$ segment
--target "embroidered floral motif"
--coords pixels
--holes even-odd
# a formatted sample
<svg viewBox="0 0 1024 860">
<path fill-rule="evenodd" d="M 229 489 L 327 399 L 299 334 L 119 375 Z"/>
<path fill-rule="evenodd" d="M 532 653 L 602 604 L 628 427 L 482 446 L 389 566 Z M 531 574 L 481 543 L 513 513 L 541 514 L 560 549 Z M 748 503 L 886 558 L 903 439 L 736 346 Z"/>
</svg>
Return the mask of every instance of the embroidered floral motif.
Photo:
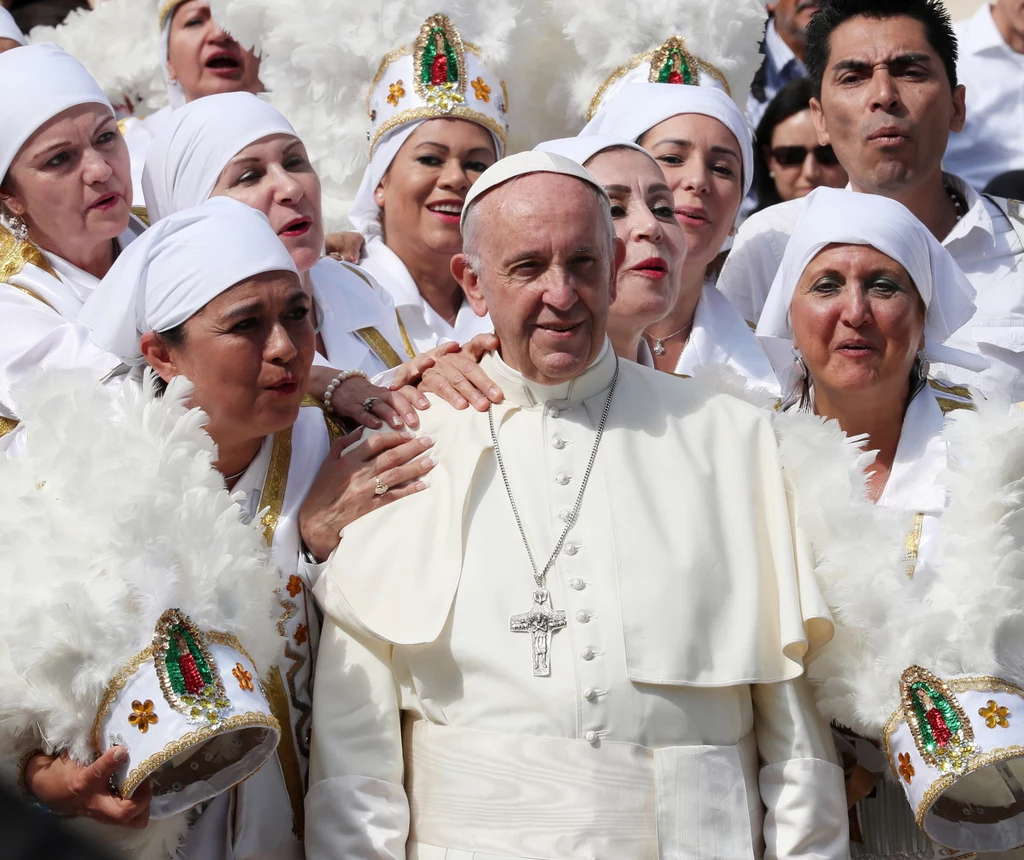
<svg viewBox="0 0 1024 860">
<path fill-rule="evenodd" d="M 253 691 L 254 687 L 252 681 L 252 674 L 247 671 L 239 661 L 231 672 L 239 683 L 240 690 L 247 691 Z"/>
<path fill-rule="evenodd" d="M 308 638 L 308 628 L 303 624 L 299 624 L 294 635 L 294 638 L 297 644 L 304 644 Z"/>
<path fill-rule="evenodd" d="M 389 93 L 386 100 L 392 107 L 397 107 L 398 103 L 406 95 L 403 82 L 400 78 L 396 83 L 389 85 Z"/>
<path fill-rule="evenodd" d="M 147 699 L 144 703 L 137 700 L 133 701 L 132 705 L 133 713 L 129 715 L 128 719 L 130 724 L 136 727 L 141 733 L 145 734 L 148 730 L 150 725 L 158 723 L 159 719 L 157 714 L 154 711 L 154 703 Z"/>
<path fill-rule="evenodd" d="M 909 753 L 899 753 L 899 760 L 900 761 L 899 772 L 900 776 L 905 780 L 908 785 L 910 785 L 915 774 L 915 770 L 911 762 L 911 757 Z"/>
<path fill-rule="evenodd" d="M 303 584 L 301 578 L 294 574 L 290 576 L 287 586 L 287 590 L 290 596 L 294 598 L 303 590 Z"/>
<path fill-rule="evenodd" d="M 988 728 L 993 729 L 997 727 L 1008 728 L 1011 714 L 1010 710 L 1004 706 L 999 706 L 995 700 L 989 700 L 986 707 L 979 709 L 979 715 L 985 719 Z"/>
<path fill-rule="evenodd" d="M 475 95 L 476 99 L 489 103 L 490 99 L 491 89 L 486 83 L 482 77 L 479 77 L 471 82 Z"/>
</svg>

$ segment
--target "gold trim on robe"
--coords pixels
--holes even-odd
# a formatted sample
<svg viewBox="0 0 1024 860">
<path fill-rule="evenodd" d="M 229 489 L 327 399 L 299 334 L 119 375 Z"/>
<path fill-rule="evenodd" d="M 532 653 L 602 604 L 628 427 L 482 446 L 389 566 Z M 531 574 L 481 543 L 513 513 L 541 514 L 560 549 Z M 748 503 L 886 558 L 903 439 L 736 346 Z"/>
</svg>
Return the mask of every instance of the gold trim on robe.
<svg viewBox="0 0 1024 860">
<path fill-rule="evenodd" d="M 389 369 L 397 366 L 402 363 L 397 353 L 376 329 L 369 327 L 357 331 Z M 409 359 L 416 357 L 416 352 L 400 315 L 396 309 L 396 320 L 406 354 Z M 347 269 L 360 278 L 373 290 L 373 284 L 364 272 L 359 268 L 344 261 L 340 261 Z M 375 343 L 371 341 L 366 333 L 371 333 L 375 336 Z M 380 343 L 376 342 L 378 338 Z"/>
<path fill-rule="evenodd" d="M 2 438 L 15 430 L 19 424 L 19 421 L 1 416 L 0 417 L 0 438 Z"/>
<path fill-rule="evenodd" d="M 11 278 L 20 273 L 26 264 L 31 264 L 56 278 L 57 274 L 46 260 L 42 252 L 32 243 L 18 240 L 7 230 L 0 227 L 0 282 L 9 284 Z M 20 287 L 16 287 L 31 296 L 49 306 L 49 303 L 31 291 Z"/>
</svg>

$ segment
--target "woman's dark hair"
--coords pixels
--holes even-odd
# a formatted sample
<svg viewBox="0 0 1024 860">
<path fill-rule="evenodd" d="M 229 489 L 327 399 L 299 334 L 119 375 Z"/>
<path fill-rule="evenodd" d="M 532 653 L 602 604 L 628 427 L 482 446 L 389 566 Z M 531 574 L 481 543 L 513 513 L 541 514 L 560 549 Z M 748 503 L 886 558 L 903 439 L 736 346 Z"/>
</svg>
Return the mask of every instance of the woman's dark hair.
<svg viewBox="0 0 1024 860">
<path fill-rule="evenodd" d="M 952 90 L 957 86 L 957 74 L 958 44 L 950 15 L 941 0 L 822 0 L 819 9 L 811 19 L 807 29 L 806 65 L 815 96 L 820 97 L 823 78 L 830 58 L 830 38 L 833 31 L 848 20 L 860 16 L 880 20 L 903 16 L 919 21 L 924 27 L 927 40 L 942 61 Z"/>
<path fill-rule="evenodd" d="M 776 95 L 768 105 L 756 130 L 753 187 L 758 203 L 756 212 L 782 202 L 770 171 L 764 151 L 770 149 L 775 128 L 784 121 L 804 110 L 808 110 L 811 97 L 811 84 L 809 78 L 801 77 L 789 82 Z"/>
</svg>

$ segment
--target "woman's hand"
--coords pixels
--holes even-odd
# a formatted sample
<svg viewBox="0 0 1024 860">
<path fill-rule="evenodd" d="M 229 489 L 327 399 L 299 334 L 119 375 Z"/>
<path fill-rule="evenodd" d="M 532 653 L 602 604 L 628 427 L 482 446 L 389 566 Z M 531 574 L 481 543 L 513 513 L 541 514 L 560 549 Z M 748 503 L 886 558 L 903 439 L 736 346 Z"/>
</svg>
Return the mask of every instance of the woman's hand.
<svg viewBox="0 0 1024 860">
<path fill-rule="evenodd" d="M 408 399 L 408 392 L 396 392 L 376 386 L 362 376 L 353 376 L 342 382 L 335 390 L 330 402 L 335 413 L 372 429 L 380 429 L 385 421 L 390 427 L 401 428 L 405 422 L 412 427 L 417 427 L 419 422 L 415 409 Z M 318 399 L 322 398 L 338 371 L 331 368 L 314 365 L 311 370 L 306 392 Z M 368 412 L 365 405 L 369 398 L 375 398 Z M 422 400 L 423 396 L 417 393 L 415 397 Z"/>
<path fill-rule="evenodd" d="M 52 811 L 66 815 L 92 818 L 100 823 L 143 830 L 149 822 L 152 785 L 147 781 L 138 788 L 131 799 L 125 800 L 113 793 L 110 786 L 110 779 L 128 755 L 122 747 L 113 746 L 89 766 L 78 765 L 64 753 L 54 757 L 40 753 L 29 760 L 25 768 L 25 785 L 33 797 Z"/>
<path fill-rule="evenodd" d="M 328 255 L 337 259 L 356 264 L 360 261 L 365 242 L 361 234 L 353 231 L 328 233 L 325 239 L 326 250 Z"/>
<path fill-rule="evenodd" d="M 420 456 L 432 447 L 433 441 L 428 437 L 415 437 L 409 431 L 374 434 L 345 454 L 341 453 L 360 439 L 361 429 L 337 439 L 332 447 L 300 509 L 299 516 L 300 533 L 307 549 L 321 562 L 327 559 L 340 542 L 340 531 L 368 512 L 428 488 L 428 483 L 423 477 L 436 466 L 436 460 Z M 386 491 L 378 493 L 378 487 L 387 487 Z"/>
<path fill-rule="evenodd" d="M 491 402 L 498 403 L 504 398 L 501 389 L 479 368 L 479 362 L 486 353 L 497 349 L 499 342 L 494 334 L 483 334 L 475 337 L 460 348 L 455 343 L 447 343 L 433 349 L 402 366 L 396 374 L 390 387 L 404 395 L 421 409 L 427 408 L 419 402 L 429 404 L 420 392 L 428 391 L 435 394 L 457 409 L 465 409 L 471 402 L 478 411 L 487 411 Z"/>
</svg>

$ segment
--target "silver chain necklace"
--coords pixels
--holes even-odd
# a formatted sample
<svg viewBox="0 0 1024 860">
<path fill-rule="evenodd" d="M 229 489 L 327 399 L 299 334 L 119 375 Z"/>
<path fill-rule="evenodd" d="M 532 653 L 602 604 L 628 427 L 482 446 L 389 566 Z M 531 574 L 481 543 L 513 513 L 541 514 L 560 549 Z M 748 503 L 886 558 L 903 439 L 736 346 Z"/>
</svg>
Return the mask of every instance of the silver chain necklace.
<svg viewBox="0 0 1024 860">
<path fill-rule="evenodd" d="M 565 610 L 553 611 L 550 604 L 550 596 L 546 586 L 546 576 L 554 564 L 568 534 L 577 519 L 607 421 L 619 374 L 619 361 L 616 355 L 614 373 L 598 427 L 595 441 L 574 506 L 566 520 L 566 524 L 543 570 L 538 571 L 513 494 L 500 450 L 493 417 L 493 406 L 487 411 L 493 449 L 519 531 L 532 568 L 535 587 L 532 597 L 533 605 L 528 612 L 510 616 L 510 628 L 511 632 L 528 632 L 532 635 L 533 676 L 550 676 L 549 650 L 551 634 L 567 626 Z"/>
<path fill-rule="evenodd" d="M 692 327 L 692 321 L 679 330 L 662 338 L 655 337 L 644 330 L 643 334 L 653 340 L 654 344 L 651 351 L 658 356 L 663 356 L 666 351 L 664 346 L 664 342 L 670 340 L 687 331 Z"/>
</svg>

